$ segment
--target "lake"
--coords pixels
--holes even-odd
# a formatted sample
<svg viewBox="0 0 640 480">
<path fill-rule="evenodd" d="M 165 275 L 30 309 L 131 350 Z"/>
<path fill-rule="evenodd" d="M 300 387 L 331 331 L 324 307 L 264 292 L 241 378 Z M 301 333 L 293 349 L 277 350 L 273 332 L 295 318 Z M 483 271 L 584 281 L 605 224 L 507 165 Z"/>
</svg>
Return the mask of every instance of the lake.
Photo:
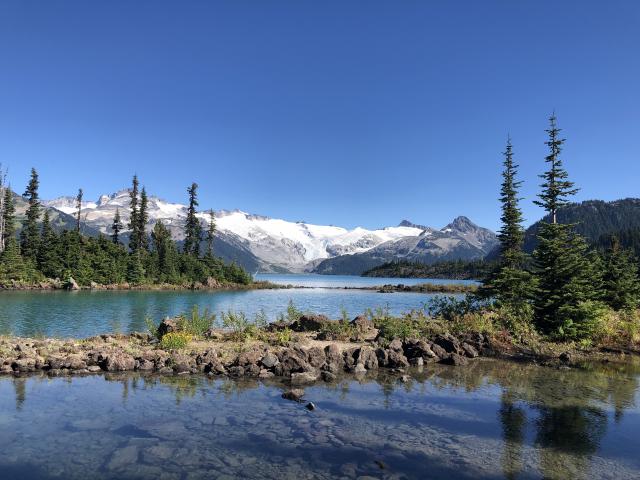
<svg viewBox="0 0 640 480">
<path fill-rule="evenodd" d="M 368 278 L 352 276 L 290 275 L 275 275 L 261 274 L 256 278 L 286 285 L 291 284 L 308 288 L 265 290 L 231 291 L 86 291 L 75 292 L 55 291 L 10 291 L 0 292 L 0 334 L 11 334 L 21 336 L 87 337 L 99 334 L 117 332 L 146 331 L 145 316 L 158 321 L 167 316 L 172 316 L 188 311 L 195 305 L 218 314 L 222 311 L 242 311 L 252 317 L 262 309 L 272 321 L 280 313 L 285 311 L 291 300 L 299 310 L 324 314 L 332 318 L 340 318 L 342 308 L 346 309 L 351 317 L 363 313 L 366 309 L 387 308 L 394 314 L 422 308 L 435 294 L 411 293 L 388 293 L 384 294 L 369 290 L 346 290 L 342 287 L 362 287 L 394 283 L 414 284 L 423 283 L 466 283 L 470 282 L 423 279 L 402 279 Z"/>
<path fill-rule="evenodd" d="M 640 370 L 637 365 L 594 367 L 588 370 L 560 370 L 493 360 L 478 360 L 466 367 L 432 366 L 412 373 L 415 378 L 406 384 L 381 372 L 371 377 L 348 377 L 335 384 L 321 384 L 306 388 L 306 398 L 317 405 L 315 412 L 280 397 L 285 385 L 246 380 L 211 379 L 201 376 L 184 377 L 98 376 L 76 378 L 0 377 L 0 478 L 30 480 L 71 479 L 282 479 L 376 478 L 389 479 L 640 479 L 640 416 L 639 399 Z"/>
</svg>

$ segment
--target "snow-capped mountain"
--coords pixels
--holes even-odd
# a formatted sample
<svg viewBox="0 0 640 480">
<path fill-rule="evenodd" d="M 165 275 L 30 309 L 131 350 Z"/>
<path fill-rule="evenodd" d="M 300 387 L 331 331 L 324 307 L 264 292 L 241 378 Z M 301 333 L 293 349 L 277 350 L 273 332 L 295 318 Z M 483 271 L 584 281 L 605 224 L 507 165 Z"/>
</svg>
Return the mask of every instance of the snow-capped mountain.
<svg viewBox="0 0 640 480">
<path fill-rule="evenodd" d="M 441 249 L 447 249 L 447 238 L 457 246 L 461 235 L 470 246 L 478 251 L 484 251 L 483 245 L 491 242 L 491 248 L 495 243 L 495 234 L 476 226 L 464 217 L 460 217 L 440 231 L 404 220 L 399 226 L 370 230 L 359 227 L 352 229 L 290 221 L 249 214 L 238 210 L 230 211 L 215 211 L 217 234 L 215 246 L 217 254 L 228 260 L 234 260 L 252 271 L 302 272 L 309 271 L 330 260 L 345 257 L 355 258 L 377 249 L 411 248 L 412 239 L 432 236 L 439 239 Z M 119 210 L 123 223 L 127 225 L 129 218 L 129 190 L 122 190 L 110 195 L 103 195 L 95 202 L 82 202 L 81 217 L 85 225 L 109 235 L 114 215 Z M 149 231 L 159 219 L 167 225 L 176 240 L 183 240 L 183 227 L 187 209 L 185 205 L 167 202 L 155 196 L 149 196 Z M 72 197 L 61 197 L 43 203 L 47 206 L 68 214 L 76 214 L 76 200 Z M 209 221 L 209 214 L 201 211 L 198 215 L 204 225 Z"/>
<path fill-rule="evenodd" d="M 439 230 L 432 229 L 427 227 L 417 235 L 411 235 L 385 242 L 364 252 L 341 256 L 324 260 L 318 264 L 314 270 L 316 273 L 331 274 L 354 274 L 358 275 L 371 268 L 393 260 L 404 260 L 431 263 L 438 261 L 463 259 L 468 260 L 483 258 L 497 245 L 497 239 L 495 233 L 487 229 L 477 226 L 466 217 L 460 216 L 451 223 Z"/>
</svg>

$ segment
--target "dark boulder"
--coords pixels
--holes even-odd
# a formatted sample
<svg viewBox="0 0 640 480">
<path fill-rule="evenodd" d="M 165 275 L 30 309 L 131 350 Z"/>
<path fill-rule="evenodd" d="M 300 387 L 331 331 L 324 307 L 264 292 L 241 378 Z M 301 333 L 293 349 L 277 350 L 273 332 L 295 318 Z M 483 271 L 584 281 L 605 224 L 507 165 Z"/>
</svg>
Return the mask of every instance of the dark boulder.
<svg viewBox="0 0 640 480">
<path fill-rule="evenodd" d="M 408 359 L 399 351 L 388 349 L 388 368 L 401 368 L 408 367 L 409 365 Z"/>
<path fill-rule="evenodd" d="M 315 332 L 321 330 L 324 325 L 330 321 L 326 316 L 322 315 L 302 315 L 299 319 L 295 321 L 290 325 L 290 329 L 296 332 Z"/>
<path fill-rule="evenodd" d="M 449 334 L 445 334 L 443 335 L 439 335 L 434 339 L 434 343 L 440 346 L 448 353 L 465 354 L 460 345 L 460 341 L 456 338 Z"/>
<path fill-rule="evenodd" d="M 177 332 L 178 330 L 178 326 L 176 320 L 168 318 L 165 318 L 159 325 L 157 329 L 158 336 L 162 337 L 168 333 Z"/>
<path fill-rule="evenodd" d="M 446 357 L 441 360 L 440 359 L 440 363 L 448 365 L 459 366 L 463 366 L 468 364 L 468 359 L 463 356 L 456 353 L 451 353 Z"/>
<path fill-rule="evenodd" d="M 479 354 L 476 348 L 470 344 L 466 342 L 461 343 L 461 347 L 467 357 L 471 358 L 475 358 L 479 356 Z"/>
</svg>

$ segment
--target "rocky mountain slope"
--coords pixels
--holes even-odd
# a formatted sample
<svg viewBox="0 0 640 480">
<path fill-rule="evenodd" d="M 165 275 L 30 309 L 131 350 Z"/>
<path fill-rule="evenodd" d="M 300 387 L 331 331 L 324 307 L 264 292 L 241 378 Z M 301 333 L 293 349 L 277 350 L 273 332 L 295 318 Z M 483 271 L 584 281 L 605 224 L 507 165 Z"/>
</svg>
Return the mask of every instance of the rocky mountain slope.
<svg viewBox="0 0 640 480">
<path fill-rule="evenodd" d="M 443 229 L 438 230 L 404 220 L 397 226 L 371 230 L 361 228 L 347 229 L 335 226 L 325 226 L 277 219 L 235 211 L 215 211 L 217 234 L 214 246 L 216 253 L 229 261 L 235 261 L 252 272 L 298 272 L 314 270 L 321 273 L 360 273 L 368 268 L 395 258 L 434 260 L 438 259 L 479 258 L 495 245 L 495 235 L 488 230 L 478 227 L 465 217 L 459 217 Z M 110 195 L 103 195 L 95 202 L 83 202 L 80 218 L 87 227 L 109 235 L 113 217 L 118 208 L 125 226 L 129 219 L 129 190 L 122 190 Z M 157 221 L 162 220 L 171 231 L 175 239 L 182 240 L 186 205 L 167 202 L 155 196 L 149 196 L 149 231 Z M 61 197 L 43 203 L 65 215 L 72 215 L 75 211 L 75 198 Z M 209 213 L 201 212 L 199 216 L 204 226 L 209 221 Z M 342 264 L 349 264 L 349 268 L 341 268 Z"/>
<path fill-rule="evenodd" d="M 440 261 L 453 260 L 471 260 L 484 258 L 497 244 L 496 234 L 487 229 L 478 226 L 462 215 L 440 230 L 428 228 L 422 231 L 417 235 L 412 235 L 383 243 L 365 252 L 328 259 L 323 261 L 313 270 L 317 273 L 328 274 L 349 274 L 358 275 L 369 269 L 381 264 L 396 260 L 402 260 L 429 264 Z"/>
</svg>

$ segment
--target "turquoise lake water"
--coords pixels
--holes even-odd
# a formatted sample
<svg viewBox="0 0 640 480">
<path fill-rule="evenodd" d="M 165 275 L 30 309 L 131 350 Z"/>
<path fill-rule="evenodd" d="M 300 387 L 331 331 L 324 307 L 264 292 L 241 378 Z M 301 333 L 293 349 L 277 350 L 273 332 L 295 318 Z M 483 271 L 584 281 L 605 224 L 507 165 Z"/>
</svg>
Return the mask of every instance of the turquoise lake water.
<svg viewBox="0 0 640 480">
<path fill-rule="evenodd" d="M 388 279 L 341 276 L 297 275 L 258 275 L 257 279 L 312 288 L 238 291 L 120 291 L 42 292 L 12 291 L 0 292 L 0 334 L 28 336 L 87 337 L 103 333 L 118 332 L 146 331 L 145 316 L 158 321 L 167 316 L 172 316 L 188 311 L 195 305 L 215 313 L 231 310 L 244 312 L 251 317 L 263 309 L 270 320 L 274 320 L 278 314 L 285 311 L 291 300 L 299 310 L 324 314 L 332 318 L 339 318 L 344 307 L 352 318 L 368 309 L 385 308 L 396 314 L 423 307 L 435 295 L 416 293 L 382 293 L 366 290 L 345 290 L 340 287 L 359 287 L 394 283 L 413 284 L 429 282 L 442 283 L 447 281 L 423 279 Z"/>
</svg>

